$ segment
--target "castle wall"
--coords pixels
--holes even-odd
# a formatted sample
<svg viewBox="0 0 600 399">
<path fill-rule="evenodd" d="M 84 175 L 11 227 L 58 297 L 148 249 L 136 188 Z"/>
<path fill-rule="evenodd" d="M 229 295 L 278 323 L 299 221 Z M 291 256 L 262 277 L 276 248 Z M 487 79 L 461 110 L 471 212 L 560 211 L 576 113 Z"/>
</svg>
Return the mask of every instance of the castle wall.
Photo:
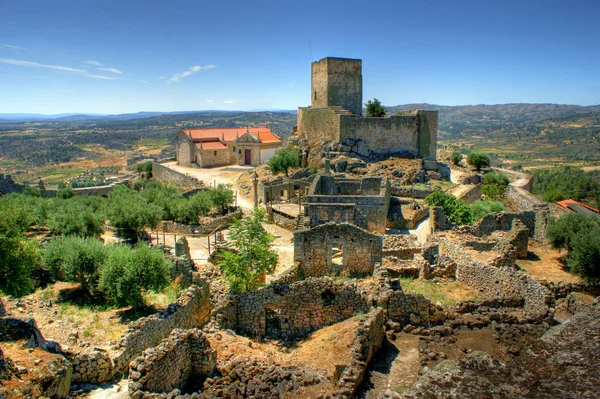
<svg viewBox="0 0 600 399">
<path fill-rule="evenodd" d="M 403 153 L 414 156 L 419 156 L 419 151 L 418 146 L 419 142 L 418 125 L 418 118 L 415 116 L 397 116 L 378 118 L 364 118 L 352 115 L 340 115 L 340 126 L 339 141 L 342 142 L 347 139 L 361 140 L 365 142 L 372 153 L 382 154 L 391 153 Z"/>
<path fill-rule="evenodd" d="M 297 124 L 300 137 L 312 140 L 335 141 L 340 141 L 340 115 L 336 113 L 333 109 L 327 108 L 299 108 L 298 111 Z"/>
<path fill-rule="evenodd" d="M 172 169 L 155 162 L 153 162 L 152 167 L 152 175 L 155 180 L 166 182 L 166 183 L 184 186 L 201 186 L 203 183 L 199 180 L 185 175 Z"/>
<path fill-rule="evenodd" d="M 419 119 L 419 153 L 425 160 L 436 160 L 437 141 L 438 119 L 438 111 L 429 111 L 419 110 L 417 114 Z"/>
<path fill-rule="evenodd" d="M 313 108 L 327 107 L 332 106 L 339 106 L 357 115 L 362 115 L 362 61 L 358 59 L 345 59 L 329 57 L 312 63 L 311 67 L 312 71 L 311 88 L 311 104 Z"/>
</svg>

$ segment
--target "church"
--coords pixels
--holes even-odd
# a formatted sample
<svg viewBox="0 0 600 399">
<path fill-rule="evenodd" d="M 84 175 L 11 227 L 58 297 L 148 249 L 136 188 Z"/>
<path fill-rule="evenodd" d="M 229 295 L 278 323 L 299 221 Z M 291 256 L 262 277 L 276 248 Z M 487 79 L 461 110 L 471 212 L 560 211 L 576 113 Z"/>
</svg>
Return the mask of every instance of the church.
<svg viewBox="0 0 600 399">
<path fill-rule="evenodd" d="M 265 163 L 273 157 L 278 148 L 282 147 L 282 140 L 267 127 L 253 127 L 241 128 L 181 129 L 176 136 L 176 157 L 178 165 L 187 166 L 195 164 L 202 168 L 229 165 L 244 165 L 257 166 Z"/>
</svg>

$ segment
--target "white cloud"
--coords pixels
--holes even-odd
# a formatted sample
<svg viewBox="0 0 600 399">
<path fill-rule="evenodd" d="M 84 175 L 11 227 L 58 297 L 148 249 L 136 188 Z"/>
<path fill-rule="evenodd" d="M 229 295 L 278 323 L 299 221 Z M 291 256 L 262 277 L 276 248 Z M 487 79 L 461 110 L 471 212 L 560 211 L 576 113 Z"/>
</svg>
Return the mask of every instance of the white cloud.
<svg viewBox="0 0 600 399">
<path fill-rule="evenodd" d="M 98 70 L 105 71 L 117 74 L 123 74 L 123 72 L 115 68 L 97 68 Z"/>
<path fill-rule="evenodd" d="M 287 84 L 287 86 L 291 88 L 294 88 L 296 84 L 296 81 L 294 81 Z"/>
<path fill-rule="evenodd" d="M 11 50 L 17 52 L 19 52 L 19 50 L 29 50 L 29 49 L 13 45 L 8 44 L 4 44 L 0 43 L 0 48 L 5 49 Z"/>
<path fill-rule="evenodd" d="M 45 68 L 58 70 L 72 72 L 86 73 L 88 71 L 69 67 L 62 66 L 43 64 L 35 62 L 19 60 L 12 59 L 0 58 L 0 63 L 10 64 L 15 65 L 27 67 Z"/>
<path fill-rule="evenodd" d="M 138 82 L 146 84 L 150 84 L 151 83 L 145 80 L 138 80 Z"/>
<path fill-rule="evenodd" d="M 102 66 L 104 65 L 99 62 L 94 60 L 87 60 L 89 61 L 85 61 L 84 63 L 90 65 L 96 66 L 100 67 L 98 66 Z"/>
<path fill-rule="evenodd" d="M 201 70 L 207 70 L 216 68 L 216 66 L 211 64 L 203 66 L 193 66 L 188 69 L 188 70 L 181 72 L 177 73 L 171 77 L 168 81 L 171 82 L 178 82 L 183 78 L 188 76 Z"/>
<path fill-rule="evenodd" d="M 216 101 L 214 99 L 210 99 L 205 101 L 208 103 L 213 103 Z"/>
<path fill-rule="evenodd" d="M 117 78 L 108 76 L 96 75 L 92 74 L 88 74 L 85 76 L 96 79 L 111 80 L 115 80 L 119 78 Z"/>
<path fill-rule="evenodd" d="M 280 92 L 273 91 L 273 92 L 270 93 L 274 95 L 280 95 L 284 93 Z"/>
<path fill-rule="evenodd" d="M 229 100 L 225 100 L 224 103 L 227 104 L 232 104 L 237 102 L 238 101 Z"/>
</svg>

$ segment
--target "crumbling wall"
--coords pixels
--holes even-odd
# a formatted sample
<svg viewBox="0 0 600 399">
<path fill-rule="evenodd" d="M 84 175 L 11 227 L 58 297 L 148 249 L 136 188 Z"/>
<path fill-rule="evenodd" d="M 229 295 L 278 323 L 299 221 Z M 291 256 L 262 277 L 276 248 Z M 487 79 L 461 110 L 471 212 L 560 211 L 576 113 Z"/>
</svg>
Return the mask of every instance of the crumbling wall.
<svg viewBox="0 0 600 399">
<path fill-rule="evenodd" d="M 256 291 L 238 295 L 234 298 L 236 319 L 229 321 L 229 326 L 234 328 L 238 333 L 253 337 L 263 337 L 267 335 L 280 335 L 286 338 L 291 338 L 304 336 L 322 327 L 330 325 L 346 319 L 360 312 L 367 312 L 370 307 L 367 300 L 355 285 L 336 282 L 327 276 L 320 278 L 311 278 L 288 285 L 271 285 L 261 288 Z"/>
<path fill-rule="evenodd" d="M 549 312 L 550 291 L 544 286 L 512 267 L 498 267 L 487 265 L 475 259 L 465 251 L 463 247 L 447 240 L 440 240 L 440 253 L 448 255 L 457 265 L 456 279 L 482 292 L 489 297 L 507 296 L 524 298 L 524 309 L 531 318 L 538 319 L 545 317 Z"/>
<path fill-rule="evenodd" d="M 133 399 L 142 398 L 147 392 L 154 393 L 164 393 L 152 397 L 158 399 L 166 399 L 171 391 L 182 388 L 190 377 L 197 378 L 210 375 L 216 368 L 216 352 L 210 345 L 203 333 L 197 329 L 184 330 L 174 329 L 170 335 L 159 343 L 156 347 L 145 350 L 143 354 L 131 362 L 129 366 L 129 392 Z"/>
<path fill-rule="evenodd" d="M 111 360 L 108 374 L 97 376 L 97 382 L 109 380 L 112 376 L 126 371 L 130 361 L 141 353 L 147 348 L 155 346 L 159 341 L 168 336 L 171 331 L 176 328 L 187 329 L 204 325 L 210 320 L 211 311 L 210 294 L 207 282 L 200 281 L 198 285 L 191 286 L 180 296 L 176 302 L 168 306 L 164 311 L 138 320 L 132 323 L 122 336 L 119 341 L 112 349 L 110 356 Z M 97 359 L 86 359 L 82 356 L 77 356 L 79 363 L 74 368 L 74 375 L 73 382 L 89 382 L 93 371 L 97 365 Z M 77 381 L 75 377 L 75 373 L 79 373 Z"/>
<path fill-rule="evenodd" d="M 368 365 L 374 355 L 381 347 L 385 338 L 384 325 L 384 310 L 381 308 L 374 308 L 366 315 L 361 318 L 359 324 L 354 342 L 352 346 L 351 358 L 349 363 L 342 373 L 337 383 L 337 389 L 334 395 L 334 399 L 350 398 L 354 396 L 363 380 L 367 370 Z"/>
<path fill-rule="evenodd" d="M 381 262 L 382 256 L 383 236 L 371 233 L 351 224 L 345 223 L 338 224 L 334 223 L 328 223 L 308 230 L 295 231 L 294 236 L 294 260 L 300 263 L 299 273 L 302 277 L 319 276 L 329 275 L 332 271 L 332 249 L 334 245 L 342 245 L 342 271 L 352 275 L 368 275 L 373 273 L 373 267 L 376 262 Z"/>
<path fill-rule="evenodd" d="M 284 228 L 290 231 L 295 231 L 298 222 L 297 218 L 292 217 L 276 210 L 277 209 L 272 209 L 273 220 L 275 224 Z"/>
</svg>

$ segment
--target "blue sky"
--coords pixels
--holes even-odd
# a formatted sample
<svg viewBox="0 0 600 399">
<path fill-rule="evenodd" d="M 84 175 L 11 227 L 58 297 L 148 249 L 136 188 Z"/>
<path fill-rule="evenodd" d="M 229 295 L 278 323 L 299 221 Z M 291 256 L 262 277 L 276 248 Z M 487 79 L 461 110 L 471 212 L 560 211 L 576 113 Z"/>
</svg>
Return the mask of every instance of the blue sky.
<svg viewBox="0 0 600 399">
<path fill-rule="evenodd" d="M 377 96 L 385 105 L 425 102 L 446 105 L 528 102 L 590 105 L 600 104 L 600 1 L 486 1 L 444 1 L 424 0 L 400 1 L 225 1 L 33 0 L 0 0 L 0 113 L 112 113 L 216 109 L 292 109 L 310 104 L 310 62 L 328 56 L 363 59 L 364 101 Z"/>
</svg>

